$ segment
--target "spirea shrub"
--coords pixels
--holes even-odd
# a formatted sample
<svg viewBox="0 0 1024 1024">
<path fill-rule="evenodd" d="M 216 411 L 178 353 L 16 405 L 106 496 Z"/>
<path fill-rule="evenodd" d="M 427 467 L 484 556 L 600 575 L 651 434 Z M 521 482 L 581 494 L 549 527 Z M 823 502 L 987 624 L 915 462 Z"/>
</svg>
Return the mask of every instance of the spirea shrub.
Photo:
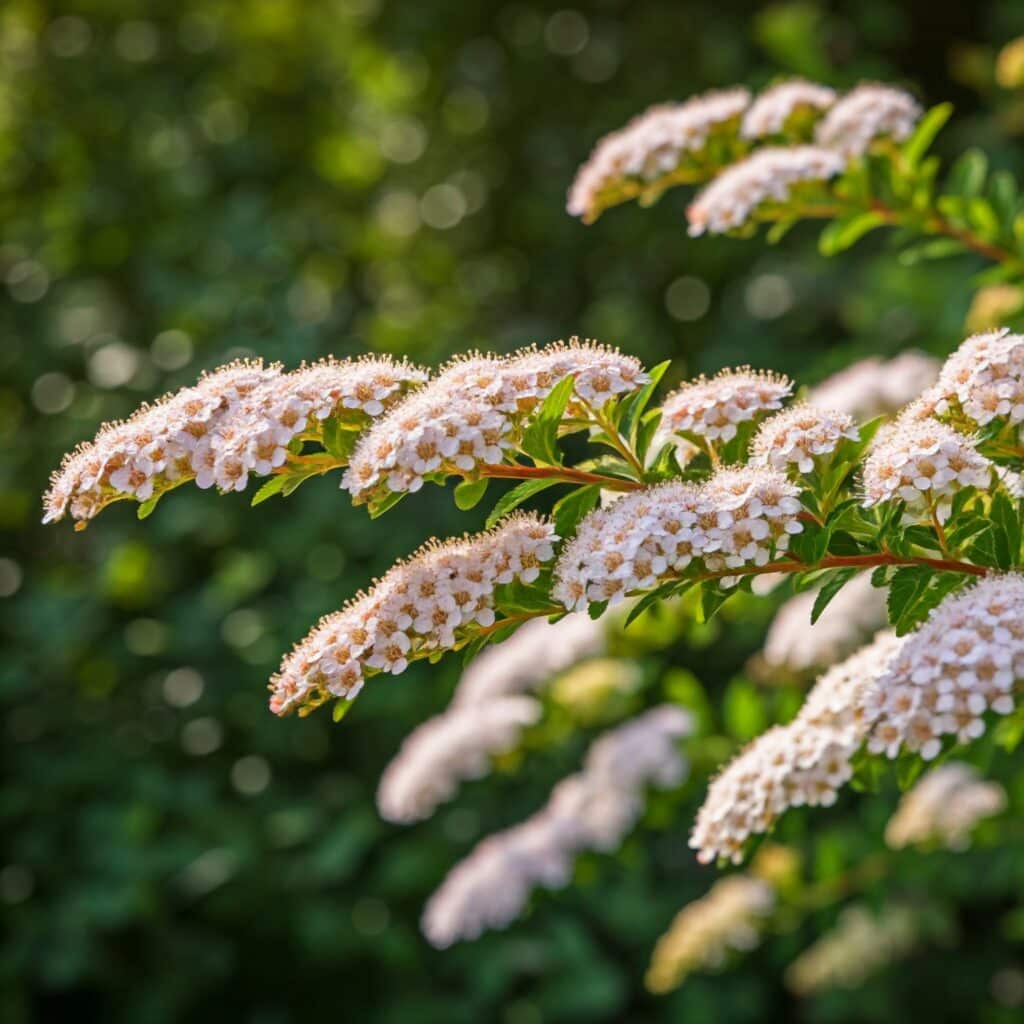
<svg viewBox="0 0 1024 1024">
<path fill-rule="evenodd" d="M 134 501 L 145 519 L 169 491 L 187 482 L 228 494 L 262 478 L 252 503 L 286 497 L 310 477 L 328 475 L 375 519 L 428 485 L 450 488 L 461 511 L 494 499 L 483 532 L 427 542 L 317 623 L 284 658 L 270 686 L 273 713 L 306 715 L 329 703 L 340 720 L 368 682 L 459 651 L 469 664 L 450 707 L 410 736 L 380 782 L 381 815 L 402 824 L 427 818 L 467 780 L 481 777 L 543 718 L 551 682 L 582 659 L 606 654 L 609 623 L 621 632 L 658 607 L 685 607 L 706 623 L 735 595 L 761 593 L 787 577 L 796 592 L 772 631 L 763 663 L 822 671 L 793 718 L 753 739 L 710 783 L 689 841 L 701 863 L 739 863 L 790 807 L 831 805 L 847 784 L 865 789 L 891 759 L 904 779 L 981 737 L 996 719 L 1015 715 L 1024 674 L 1024 486 L 1024 337 L 1002 328 L 971 336 L 941 366 L 919 353 L 854 365 L 811 394 L 783 375 L 742 366 L 661 389 L 668 363 L 647 369 L 629 353 L 578 338 L 504 354 L 472 352 L 435 372 L 383 357 L 325 361 L 291 371 L 256 361 L 229 364 L 100 432 L 65 458 L 44 498 L 45 522 L 71 517 L 79 530 L 115 501 Z M 764 222 L 775 239 L 801 218 L 826 219 L 822 250 L 837 253 L 877 226 L 897 227 L 907 261 L 971 250 L 994 262 L 1004 281 L 1024 272 L 1024 212 L 1012 179 L 988 174 L 983 155 L 969 152 L 942 181 L 929 145 L 951 111 L 944 105 L 927 112 L 904 90 L 868 83 L 843 96 L 813 83 L 788 80 L 754 97 L 741 87 L 653 108 L 599 143 L 570 190 L 569 211 L 588 222 L 627 199 L 647 204 L 675 185 L 701 186 L 686 211 L 690 234 L 749 234 Z M 694 726 L 686 711 L 671 705 L 650 710 L 608 732 L 532 818 L 482 841 L 450 874 L 424 911 L 424 932 L 439 947 L 511 923 L 536 889 L 566 886 L 579 852 L 615 849 L 643 813 L 645 789 L 676 787 L 689 772 L 680 744 Z M 756 942 L 787 893 L 776 878 L 735 876 L 683 912 L 656 950 L 647 983 L 658 992 Z M 961 847 L 977 821 L 1002 809 L 996 795 L 974 779 L 956 781 L 956 807 L 940 807 L 950 775 L 927 777 L 889 826 L 893 848 L 937 837 Z M 827 945 L 790 972 L 796 989 L 812 988 L 836 954 Z M 637 667 L 608 657 L 601 666 L 604 689 L 636 687 Z M 820 621 L 824 627 L 805 645 L 792 640 Z"/>
</svg>

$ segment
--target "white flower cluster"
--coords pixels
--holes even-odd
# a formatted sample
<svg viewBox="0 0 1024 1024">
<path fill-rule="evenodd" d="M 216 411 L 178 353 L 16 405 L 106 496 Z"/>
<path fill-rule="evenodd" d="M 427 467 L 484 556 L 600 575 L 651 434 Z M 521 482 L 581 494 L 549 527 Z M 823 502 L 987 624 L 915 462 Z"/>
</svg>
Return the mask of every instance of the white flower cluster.
<svg viewBox="0 0 1024 1024">
<path fill-rule="evenodd" d="M 429 818 L 438 806 L 452 798 L 463 780 L 481 778 L 489 772 L 492 756 L 514 749 L 523 729 L 537 722 L 540 716 L 540 704 L 526 696 L 505 696 L 479 704 L 452 708 L 422 724 L 405 739 L 399 752 L 386 768 L 377 790 L 377 805 L 382 817 L 392 822 L 406 824 Z"/>
<path fill-rule="evenodd" d="M 959 489 L 969 486 L 986 488 L 991 480 L 992 464 L 974 448 L 971 439 L 948 425 L 924 415 L 913 403 L 894 422 L 883 427 L 874 440 L 862 467 L 863 503 L 867 508 L 884 502 L 902 499 L 915 511 L 928 506 L 938 513 Z"/>
<path fill-rule="evenodd" d="M 918 939 L 918 926 L 912 911 L 905 907 L 886 906 L 877 916 L 865 907 L 853 906 L 843 909 L 836 928 L 821 938 L 792 963 L 786 973 L 786 984 L 797 994 L 807 995 L 835 987 L 855 989 L 874 973 L 886 967 L 912 950 Z"/>
<path fill-rule="evenodd" d="M 728 168 L 703 189 L 687 209 L 690 235 L 723 234 L 742 226 L 761 205 L 769 201 L 784 203 L 790 199 L 794 188 L 807 183 L 824 182 L 842 173 L 846 165 L 845 158 L 835 151 L 821 146 L 802 145 L 789 147 L 766 147 Z"/>
<path fill-rule="evenodd" d="M 981 781 L 977 770 L 965 762 L 950 761 L 926 773 L 902 798 L 896 812 L 888 822 L 885 834 L 886 843 L 895 850 L 936 840 L 951 850 L 965 850 L 970 844 L 970 834 L 978 822 L 1003 811 L 1007 802 L 1006 792 L 999 783 Z"/>
<path fill-rule="evenodd" d="M 882 633 L 871 644 L 824 674 L 814 686 L 795 719 L 787 725 L 774 727 L 749 744 L 711 783 L 705 802 L 698 813 L 690 841 L 703 864 L 725 857 L 738 864 L 742 859 L 744 842 L 752 835 L 765 832 L 784 811 L 793 806 L 828 806 L 835 802 L 837 791 L 852 775 L 851 759 L 863 742 L 867 724 L 857 698 L 885 668 L 901 644 L 892 634 Z"/>
<path fill-rule="evenodd" d="M 567 211 L 590 222 L 602 211 L 604 194 L 630 180 L 649 182 L 674 172 L 688 154 L 698 155 L 705 148 L 711 133 L 736 125 L 750 101 L 750 93 L 741 87 L 698 95 L 681 104 L 663 104 L 652 107 L 629 122 L 625 127 L 603 137 L 578 171 L 568 196 Z"/>
<path fill-rule="evenodd" d="M 724 370 L 709 379 L 703 376 L 685 384 L 667 396 L 662 407 L 662 429 L 694 434 L 713 442 L 727 442 L 736 436 L 739 424 L 751 421 L 761 414 L 781 409 L 784 401 L 792 392 L 793 384 L 787 377 L 742 366 L 735 370 Z"/>
<path fill-rule="evenodd" d="M 173 486 L 192 479 L 202 488 L 216 485 L 223 491 L 244 490 L 250 473 L 265 475 L 284 463 L 287 443 L 333 414 L 348 418 L 348 426 L 356 429 L 394 403 L 406 389 L 426 379 L 424 372 L 408 364 L 383 357 L 348 361 L 327 360 L 284 375 L 278 364 L 265 366 L 259 361 L 237 361 L 203 376 L 195 386 L 182 389 L 151 406 L 144 406 L 128 420 L 105 425 L 94 439 L 65 458 L 44 498 L 44 523 L 60 519 L 68 509 L 76 520 L 88 520 L 113 500 L 127 496 L 143 502 Z"/>
<path fill-rule="evenodd" d="M 881 84 L 865 83 L 858 86 L 835 103 L 817 127 L 816 140 L 819 145 L 836 150 L 849 159 L 864 154 L 875 139 L 884 136 L 901 142 L 910 136 L 922 113 L 922 108 L 910 94 L 902 90 Z"/>
<path fill-rule="evenodd" d="M 303 714 L 335 696 L 352 700 L 358 693 L 368 672 L 402 673 L 413 658 L 455 647 L 457 631 L 490 626 L 494 621 L 494 591 L 497 585 L 514 581 L 531 582 L 538 577 L 541 565 L 552 559 L 557 538 L 551 525 L 536 515 L 514 514 L 489 533 L 443 543 L 429 542 L 406 562 L 397 564 L 365 594 L 361 594 L 340 611 L 326 617 L 288 654 L 271 682 L 271 710 L 280 715 L 299 708 Z"/>
<path fill-rule="evenodd" d="M 675 744 L 693 728 L 689 716 L 679 708 L 666 705 L 652 709 L 599 738 L 590 748 L 582 771 L 560 782 L 543 808 L 521 824 L 483 839 L 448 875 L 428 903 L 422 919 L 422 930 L 432 944 L 443 949 L 460 940 L 474 939 L 488 929 L 504 927 L 520 915 L 535 887 L 560 888 L 570 880 L 574 857 L 585 849 L 612 850 L 634 824 L 643 806 L 642 792 L 647 785 L 674 786 L 684 778 L 688 765 Z"/>
<path fill-rule="evenodd" d="M 476 356 L 458 360 L 374 425 L 359 442 L 342 483 L 357 503 L 396 493 L 415 492 L 431 474 L 467 476 L 486 466 L 500 464 L 519 439 L 519 431 L 529 413 L 537 408 L 559 382 L 572 374 L 575 392 L 567 413 L 587 418 L 614 397 L 637 390 L 649 381 L 638 360 L 601 345 L 574 339 L 567 345 L 557 343 L 541 349 L 527 348 L 508 357 Z"/>
<path fill-rule="evenodd" d="M 570 614 L 552 624 L 542 617 L 528 621 L 504 642 L 486 648 L 471 661 L 460 677 L 452 702 L 454 708 L 479 704 L 512 694 L 532 692 L 577 662 L 603 653 L 606 647 L 606 622 L 592 619 L 586 612 Z"/>
<path fill-rule="evenodd" d="M 803 474 L 813 472 L 818 459 L 834 452 L 844 439 L 859 440 L 859 432 L 850 415 L 838 411 L 821 409 L 805 403 L 799 403 L 784 410 L 762 423 L 753 441 L 751 449 L 751 462 L 755 465 L 767 465 L 786 472 L 793 465 Z"/>
<path fill-rule="evenodd" d="M 837 92 L 829 87 L 795 78 L 770 87 L 758 95 L 745 114 L 741 126 L 741 135 L 749 140 L 783 134 L 794 114 L 805 112 L 815 115 L 829 108 L 835 101 Z"/>
<path fill-rule="evenodd" d="M 204 470 L 203 456 L 221 421 L 235 412 L 250 393 L 281 373 L 277 365 L 266 367 L 259 361 L 238 361 L 203 376 L 196 386 L 180 390 L 150 406 L 143 406 L 128 420 L 104 425 L 92 442 L 85 443 L 67 456 L 53 476 L 44 498 L 44 523 L 61 519 L 68 510 L 76 520 L 87 521 L 118 497 L 133 497 L 141 502 L 150 499 L 158 488 L 191 478 Z"/>
<path fill-rule="evenodd" d="M 838 410 L 860 420 L 866 420 L 881 414 L 895 413 L 936 382 L 941 365 L 937 359 L 917 351 L 908 351 L 888 360 L 872 357 L 857 362 L 827 378 L 809 392 L 808 400 L 816 406 Z"/>
<path fill-rule="evenodd" d="M 217 486 L 221 491 L 244 490 L 250 473 L 264 477 L 286 462 L 289 443 L 305 434 L 319 440 L 323 421 L 337 416 L 348 428 L 358 430 L 396 404 L 409 388 L 423 383 L 429 375 L 421 369 L 384 357 L 368 357 L 348 362 L 329 358 L 272 379 L 252 392 L 235 414 L 221 423 L 202 452 L 203 467 L 195 479 L 199 487 Z"/>
<path fill-rule="evenodd" d="M 962 744 L 976 739 L 985 732 L 984 714 L 990 711 L 1004 715 L 1014 710 L 1014 684 L 1024 677 L 1024 576 L 1014 573 L 989 575 L 973 586 L 949 595 L 912 634 L 873 686 L 861 696 L 861 704 L 870 728 L 868 751 L 893 757 L 905 748 L 930 761 L 940 753 L 944 736 L 953 736 Z"/>
<path fill-rule="evenodd" d="M 971 336 L 950 356 L 942 369 L 935 391 L 935 410 L 940 414 L 948 413 L 952 402 L 957 402 L 964 414 L 982 427 L 999 418 L 1017 424 L 1024 421 L 1024 335 L 1010 333 L 1006 328 Z"/>
<path fill-rule="evenodd" d="M 774 909 L 776 898 L 774 889 L 763 880 L 740 874 L 719 879 L 705 896 L 687 905 L 677 914 L 669 928 L 656 944 L 645 979 L 646 988 L 655 993 L 664 993 L 676 988 L 695 970 L 721 968 L 731 953 L 747 952 L 757 947 L 766 920 Z"/>
<path fill-rule="evenodd" d="M 770 626 L 763 646 L 762 659 L 769 668 L 798 673 L 831 665 L 848 656 L 872 634 L 884 626 L 887 620 L 885 591 L 872 586 L 868 573 L 854 578 L 835 596 L 815 623 L 810 622 L 813 607 L 818 595 L 816 591 L 807 591 L 793 596 L 780 607 Z"/>
<path fill-rule="evenodd" d="M 701 485 L 669 482 L 628 494 L 607 507 L 594 510 L 582 520 L 573 539 L 565 547 L 555 567 L 553 597 L 571 610 L 583 610 L 592 602 L 620 603 L 631 592 L 651 589 L 667 577 L 676 575 L 699 558 L 711 573 L 751 565 L 762 566 L 787 549 L 790 536 L 801 531 L 799 489 L 777 471 L 758 467 L 740 467 L 721 470 Z M 723 577 L 723 586 L 731 581 Z"/>
</svg>

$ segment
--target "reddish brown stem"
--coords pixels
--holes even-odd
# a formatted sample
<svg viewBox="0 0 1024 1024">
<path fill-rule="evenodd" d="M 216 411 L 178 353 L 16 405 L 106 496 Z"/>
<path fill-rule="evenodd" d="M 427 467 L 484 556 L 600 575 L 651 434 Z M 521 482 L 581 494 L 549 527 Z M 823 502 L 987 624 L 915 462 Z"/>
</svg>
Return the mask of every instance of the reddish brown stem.
<svg viewBox="0 0 1024 1024">
<path fill-rule="evenodd" d="M 645 485 L 640 482 L 590 473 L 569 467 L 553 466 L 526 466 L 518 465 L 497 465 L 487 466 L 481 469 L 480 475 L 485 477 L 509 479 L 550 479 L 580 484 L 596 484 L 609 490 L 630 491 L 642 489 Z"/>
</svg>

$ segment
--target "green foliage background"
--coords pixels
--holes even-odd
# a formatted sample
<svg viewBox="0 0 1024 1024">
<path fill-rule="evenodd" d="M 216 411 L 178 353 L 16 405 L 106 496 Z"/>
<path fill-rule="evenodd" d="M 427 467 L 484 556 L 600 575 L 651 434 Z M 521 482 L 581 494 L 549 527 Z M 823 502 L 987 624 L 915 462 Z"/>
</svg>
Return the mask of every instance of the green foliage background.
<svg viewBox="0 0 1024 1024">
<path fill-rule="evenodd" d="M 38 526 L 38 497 L 61 454 L 105 421 L 235 355 L 253 353 L 287 362 L 377 349 L 433 363 L 473 347 L 500 349 L 580 333 L 619 345 L 650 363 L 673 358 L 670 379 L 739 362 L 777 368 L 809 384 L 857 357 L 914 346 L 942 354 L 961 340 L 976 264 L 968 258 L 907 269 L 873 237 L 834 262 L 816 255 L 813 229 L 794 231 L 781 245 L 686 238 L 679 192 L 651 211 L 625 206 L 586 229 L 563 213 L 565 189 L 595 139 L 650 103 L 737 81 L 758 87 L 779 73 L 802 73 L 842 86 L 873 77 L 910 84 L 928 104 L 952 98 L 959 109 L 939 151 L 981 145 L 995 166 L 1021 172 L 1021 96 L 994 85 L 996 50 L 1024 31 L 1024 8 L 1009 0 L 960 5 L 914 2 L 745 4 L 726 0 L 604 0 L 567 12 L 554 4 L 456 4 L 435 0 L 6 0 L 0 17 L 0 564 L 2 745 L 0 1017 L 5 1021 L 356 1020 L 375 1022 L 605 1020 L 1009 1021 L 1019 1019 L 1024 918 L 1012 911 L 1024 877 L 1018 846 L 905 859 L 876 892 L 898 885 L 933 905 L 942 937 L 856 991 L 796 1003 L 779 981 L 785 965 L 835 918 L 827 909 L 745 959 L 730 976 L 695 978 L 667 999 L 645 996 L 640 981 L 653 942 L 683 903 L 705 892 L 715 873 L 696 866 L 685 840 L 704 782 L 658 800 L 617 856 L 584 859 L 572 890 L 538 897 L 528 917 L 508 931 L 439 955 L 420 939 L 416 919 L 430 891 L 481 835 L 528 815 L 578 759 L 591 729 L 553 722 L 528 759 L 513 758 L 426 824 L 403 831 L 380 822 L 372 798 L 381 770 L 411 727 L 444 705 L 459 669 L 457 658 L 370 686 L 341 726 L 325 715 L 279 722 L 266 711 L 264 683 L 282 653 L 310 624 L 423 540 L 480 524 L 435 488 L 373 524 L 325 479 L 250 511 L 247 498 L 181 490 L 143 524 L 118 505 L 83 534 Z M 702 772 L 792 704 L 789 691 L 756 689 L 743 675 L 771 610 L 745 603 L 708 629 L 684 631 L 647 665 L 648 694 L 710 701 L 698 763 Z M 786 836 L 806 848 L 810 876 L 826 880 L 878 847 L 895 786 L 845 800 L 840 809 L 787 823 Z M 167 700 L 166 675 L 186 665 L 202 675 L 202 696 L 183 708 Z M 1020 811 L 1024 784 L 1006 755 L 994 765 Z"/>
</svg>

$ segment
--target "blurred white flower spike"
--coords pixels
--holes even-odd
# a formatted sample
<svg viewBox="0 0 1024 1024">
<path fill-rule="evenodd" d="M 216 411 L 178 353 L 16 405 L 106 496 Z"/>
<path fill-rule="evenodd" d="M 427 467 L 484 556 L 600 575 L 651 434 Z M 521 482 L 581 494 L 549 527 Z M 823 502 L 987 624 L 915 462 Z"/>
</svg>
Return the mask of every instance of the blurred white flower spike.
<svg viewBox="0 0 1024 1024">
<path fill-rule="evenodd" d="M 922 108 L 912 96 L 903 90 L 880 84 L 863 83 L 835 103 L 818 126 L 816 136 L 819 145 L 837 150 L 847 157 L 862 156 L 876 140 L 882 138 L 900 142 L 910 137 L 922 113 Z"/>
<path fill-rule="evenodd" d="M 804 145 L 791 147 L 775 147 L 762 149 L 726 170 L 699 193 L 687 210 L 690 235 L 721 234 L 740 228 L 756 215 L 762 205 L 768 203 L 785 204 L 803 191 L 808 191 L 811 198 L 817 199 L 821 190 L 813 188 L 843 173 L 847 163 L 839 153 L 821 146 Z"/>
<path fill-rule="evenodd" d="M 643 792 L 649 785 L 667 789 L 683 782 L 688 767 L 677 743 L 693 729 L 690 717 L 684 710 L 669 705 L 657 707 L 603 735 L 590 747 L 582 771 L 558 783 L 545 807 L 519 825 L 485 838 L 452 869 L 428 902 L 422 920 L 423 933 L 433 945 L 443 949 L 459 941 L 472 940 L 487 930 L 506 927 L 521 914 L 535 888 L 557 889 L 566 885 L 571 877 L 574 858 L 585 850 L 613 851 L 636 822 L 644 806 Z"/>
<path fill-rule="evenodd" d="M 604 619 L 594 619 L 586 613 L 572 613 L 554 622 L 539 618 L 526 623 L 506 640 L 483 650 L 467 666 L 460 677 L 452 702 L 453 708 L 482 704 L 508 695 L 535 692 L 559 674 L 579 662 L 605 653 L 609 623 Z"/>
<path fill-rule="evenodd" d="M 394 823 L 409 824 L 430 817 L 439 805 L 451 799 L 463 781 L 480 778 L 489 772 L 493 757 L 512 749 L 518 744 L 522 731 L 539 720 L 541 710 L 538 702 L 526 696 L 501 696 L 482 703 L 451 707 L 444 713 L 426 721 L 406 738 L 399 752 L 384 772 L 377 791 L 377 805 L 382 817 Z"/>
<path fill-rule="evenodd" d="M 705 896 L 687 905 L 680 911 L 655 947 L 645 981 L 649 991 L 661 994 L 676 988 L 695 970 L 722 968 L 730 954 L 748 952 L 758 945 L 767 920 L 775 908 L 776 894 L 768 883 L 760 879 L 737 874 L 718 880 Z"/>
<path fill-rule="evenodd" d="M 837 93 L 829 87 L 798 79 L 777 83 L 759 94 L 744 115 L 740 132 L 747 139 L 759 139 L 784 134 L 789 126 L 802 115 L 807 115 L 812 121 L 834 104 Z"/>
<path fill-rule="evenodd" d="M 923 846 L 935 843 L 957 852 L 969 848 L 972 831 L 981 820 L 1001 813 L 1007 806 L 1007 794 L 999 783 L 982 781 L 977 769 L 963 762 L 949 761 L 924 774 L 902 798 L 896 812 L 888 822 L 885 834 L 886 843 L 892 848 L 898 849 L 913 845 Z"/>
<path fill-rule="evenodd" d="M 567 207 L 569 213 L 589 223 L 597 218 L 606 206 L 621 201 L 617 193 L 623 190 L 635 194 L 643 184 L 649 184 L 674 173 L 684 180 L 700 180 L 708 157 L 706 150 L 712 136 L 736 135 L 742 115 L 750 101 L 750 93 L 742 87 L 705 93 L 680 104 L 664 104 L 652 107 L 621 129 L 606 136 L 598 142 L 586 163 L 580 167 L 569 193 Z"/>
</svg>

